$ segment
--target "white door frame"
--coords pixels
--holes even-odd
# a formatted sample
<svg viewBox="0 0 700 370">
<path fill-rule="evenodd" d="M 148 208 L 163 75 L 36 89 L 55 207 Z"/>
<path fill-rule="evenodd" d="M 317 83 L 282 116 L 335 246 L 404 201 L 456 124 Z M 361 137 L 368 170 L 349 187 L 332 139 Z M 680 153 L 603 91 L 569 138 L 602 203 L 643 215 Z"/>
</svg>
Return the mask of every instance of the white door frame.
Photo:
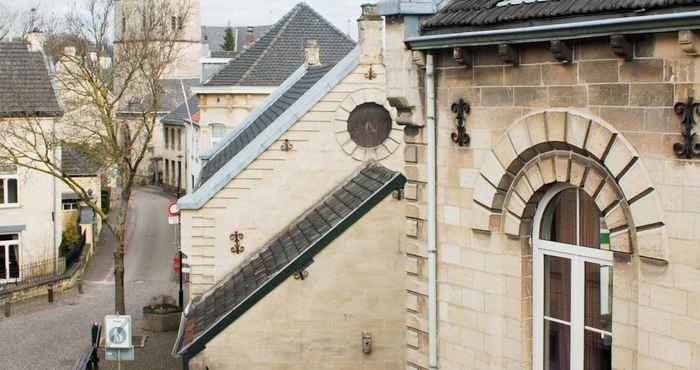
<svg viewBox="0 0 700 370">
<path fill-rule="evenodd" d="M 609 251 L 548 241 L 540 239 L 541 220 L 547 207 L 556 195 L 565 190 L 573 187 L 566 184 L 558 184 L 551 188 L 541 200 L 536 211 L 533 224 L 532 235 L 533 291 L 532 305 L 533 313 L 532 321 L 533 339 L 532 352 L 533 370 L 543 370 L 544 328 L 544 307 L 543 303 L 544 297 L 544 256 L 548 255 L 571 260 L 571 321 L 570 332 L 571 342 L 570 346 L 571 352 L 570 356 L 571 366 L 570 370 L 583 370 L 583 335 L 578 333 L 584 333 L 584 316 L 585 294 L 576 294 L 585 291 L 585 280 L 580 277 L 585 276 L 585 263 L 589 262 L 604 266 L 613 266 L 613 252 Z M 577 238 L 579 238 L 579 214 L 577 210 Z"/>
<path fill-rule="evenodd" d="M 22 253 L 21 245 L 21 236 L 20 232 L 15 234 L 1 234 L 4 235 L 17 235 L 17 240 L 0 241 L 0 248 L 4 249 L 5 255 L 5 265 L 7 279 L 0 278 L 0 283 L 14 283 L 22 280 L 21 258 L 20 254 Z M 16 255 L 18 266 L 18 278 L 9 278 L 10 273 L 9 266 L 9 252 L 10 246 L 17 246 L 17 257 Z"/>
</svg>

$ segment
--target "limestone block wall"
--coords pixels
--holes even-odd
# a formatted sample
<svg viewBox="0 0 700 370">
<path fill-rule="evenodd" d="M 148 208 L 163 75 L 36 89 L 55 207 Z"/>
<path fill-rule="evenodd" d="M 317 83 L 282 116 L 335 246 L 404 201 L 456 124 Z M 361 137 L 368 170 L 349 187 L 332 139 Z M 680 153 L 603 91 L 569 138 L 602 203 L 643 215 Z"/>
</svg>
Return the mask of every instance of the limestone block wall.
<svg viewBox="0 0 700 370">
<path fill-rule="evenodd" d="M 380 159 L 383 166 L 400 171 L 403 166 L 402 129 L 395 124 L 390 137 L 382 148 L 366 158 L 355 158 L 358 151 L 348 149 L 341 127 L 354 107 L 366 102 L 376 102 L 383 105 L 394 115 L 394 109 L 388 105 L 384 91 L 386 73 L 381 66 L 376 65 L 372 67 L 377 78 L 370 80 L 365 77 L 370 67 L 362 64 L 332 90 L 245 170 L 234 179 L 200 210 L 183 212 L 183 246 L 192 263 L 191 292 L 193 296 L 200 295 L 229 272 L 238 264 L 362 166 L 370 159 Z M 246 249 L 242 255 L 232 254 L 230 235 L 237 231 L 245 235 L 242 244 Z M 286 153 L 281 148 L 286 139 L 294 148 Z"/>
<path fill-rule="evenodd" d="M 302 281 L 291 278 L 279 286 L 209 343 L 205 351 L 190 361 L 191 369 L 298 369 L 356 370 L 361 369 L 403 369 L 405 350 L 403 333 L 404 309 L 398 304 L 403 298 L 403 265 L 405 252 L 402 247 L 402 219 L 395 214 L 401 202 L 389 196 L 362 218 L 318 255 L 308 269 L 308 278 Z M 373 342 L 371 355 L 362 353 L 362 332 L 371 332 Z"/>
<path fill-rule="evenodd" d="M 441 369 L 532 369 L 532 281 L 531 249 L 528 236 L 532 216 L 526 213 L 531 196 L 549 183 L 572 181 L 591 193 L 616 229 L 612 239 L 616 247 L 613 313 L 613 368 L 618 369 L 698 369 L 700 362 L 700 270 L 698 186 L 700 161 L 677 159 L 672 145 L 681 141 L 679 119 L 672 107 L 696 93 L 698 60 L 680 50 L 676 32 L 638 38 L 634 45 L 634 58 L 628 62 L 615 56 L 607 40 L 587 40 L 574 43 L 574 63 L 556 63 L 546 45 L 532 45 L 519 49 L 519 66 L 506 65 L 498 58 L 495 47 L 476 49 L 473 69 L 454 63 L 451 50 L 437 53 L 438 239 L 439 360 Z M 425 142 L 422 130 L 407 131 L 405 163 L 409 184 L 406 191 L 407 289 L 407 368 L 427 368 L 427 281 L 425 193 L 426 169 Z M 470 147 L 459 147 L 449 139 L 457 124 L 450 106 L 462 97 L 473 107 L 465 125 L 472 139 Z M 411 52 L 405 51 L 399 60 L 386 60 L 387 65 L 401 65 Z M 396 79 L 389 80 L 388 92 L 403 85 Z M 411 81 L 417 90 L 424 83 L 419 75 Z M 576 153 L 587 156 L 582 162 Z"/>
</svg>

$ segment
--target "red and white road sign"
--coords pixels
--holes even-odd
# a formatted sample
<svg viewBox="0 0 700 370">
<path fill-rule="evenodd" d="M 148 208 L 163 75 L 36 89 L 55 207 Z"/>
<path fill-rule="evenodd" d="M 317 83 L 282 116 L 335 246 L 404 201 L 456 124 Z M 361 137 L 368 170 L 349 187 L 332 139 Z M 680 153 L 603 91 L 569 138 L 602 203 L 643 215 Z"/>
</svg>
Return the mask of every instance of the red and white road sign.
<svg viewBox="0 0 700 370">
<path fill-rule="evenodd" d="M 190 266 L 186 263 L 182 263 L 182 260 L 176 256 L 176 257 L 173 258 L 173 268 L 174 272 L 178 273 L 182 272 L 183 273 L 188 273 L 192 272 Z"/>
<path fill-rule="evenodd" d="M 178 224 L 179 222 L 178 218 L 179 210 L 175 201 L 173 201 L 169 203 L 169 205 L 167 211 L 169 224 L 174 225 Z"/>
</svg>

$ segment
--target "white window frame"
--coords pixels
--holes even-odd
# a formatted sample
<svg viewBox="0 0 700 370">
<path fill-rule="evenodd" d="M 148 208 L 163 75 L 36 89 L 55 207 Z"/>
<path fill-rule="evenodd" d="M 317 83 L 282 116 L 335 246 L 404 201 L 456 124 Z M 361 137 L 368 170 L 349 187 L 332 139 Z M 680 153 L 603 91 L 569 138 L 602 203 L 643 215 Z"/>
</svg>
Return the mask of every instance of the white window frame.
<svg viewBox="0 0 700 370">
<path fill-rule="evenodd" d="M 226 138 L 227 134 L 226 130 L 226 126 L 222 124 L 215 123 L 209 125 L 210 129 L 210 142 L 211 148 L 215 148 L 218 144 L 219 143 Z M 215 127 L 217 129 L 223 129 L 223 135 L 220 137 L 215 139 L 214 135 L 214 131 Z"/>
<path fill-rule="evenodd" d="M 20 207 L 20 184 L 16 166 L 14 169 L 15 172 L 11 174 L 9 173 L 4 173 L 0 171 L 0 180 L 3 184 L 2 188 L 3 190 L 0 196 L 4 202 L 0 204 L 0 208 L 16 208 Z M 17 185 L 17 203 L 8 203 L 9 195 L 8 186 L 9 180 L 15 180 Z"/>
<path fill-rule="evenodd" d="M 22 245 L 21 240 L 22 238 L 21 233 L 5 233 L 0 235 L 17 235 L 17 240 L 0 241 L 0 248 L 5 249 L 5 265 L 7 276 L 9 276 L 9 247 L 13 245 L 17 246 L 18 275 L 18 278 L 5 278 L 7 279 L 0 278 L 0 283 L 5 284 L 10 283 L 14 283 L 18 282 L 22 280 L 22 261 L 21 257 Z"/>
<path fill-rule="evenodd" d="M 549 190 L 541 200 L 535 215 L 532 235 L 533 257 L 533 320 L 532 324 L 533 336 L 533 350 L 532 357 L 534 370 L 544 370 L 544 260 L 545 255 L 568 259 L 571 263 L 571 313 L 571 324 L 565 323 L 555 319 L 549 320 L 570 326 L 571 349 L 570 358 L 570 370 L 583 370 L 584 363 L 584 328 L 614 337 L 612 332 L 605 332 L 585 326 L 585 263 L 588 262 L 613 268 L 613 252 L 609 251 L 550 241 L 540 239 L 541 231 L 541 221 L 548 205 L 560 192 L 574 187 L 564 184 L 560 184 Z M 580 239 L 579 213 L 577 209 L 577 239 Z M 579 207 L 580 199 L 576 205 Z"/>
</svg>

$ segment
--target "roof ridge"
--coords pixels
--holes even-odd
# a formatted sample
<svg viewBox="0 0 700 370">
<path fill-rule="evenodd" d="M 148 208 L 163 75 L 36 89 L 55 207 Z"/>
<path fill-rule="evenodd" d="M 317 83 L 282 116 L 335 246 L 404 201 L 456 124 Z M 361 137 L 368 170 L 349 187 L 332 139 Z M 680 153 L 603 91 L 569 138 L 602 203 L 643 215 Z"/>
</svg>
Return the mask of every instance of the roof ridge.
<svg viewBox="0 0 700 370">
<path fill-rule="evenodd" d="M 281 28 L 277 31 L 276 35 L 273 39 L 269 44 L 258 57 L 255 62 L 251 64 L 236 84 L 236 85 L 240 86 L 242 82 L 248 77 L 259 63 L 274 47 L 276 43 L 284 33 L 291 22 L 298 13 L 301 8 L 301 3 L 294 7 L 291 11 L 286 14 L 279 22 L 284 22 Z M 268 35 L 266 33 L 263 37 Z"/>
<path fill-rule="evenodd" d="M 349 36 L 349 35 L 345 33 L 336 26 L 330 22 L 322 15 L 307 3 L 302 1 L 296 6 L 305 7 L 309 10 L 328 25 L 334 30 L 341 35 L 354 44 L 357 44 L 357 41 L 356 41 Z"/>
</svg>

